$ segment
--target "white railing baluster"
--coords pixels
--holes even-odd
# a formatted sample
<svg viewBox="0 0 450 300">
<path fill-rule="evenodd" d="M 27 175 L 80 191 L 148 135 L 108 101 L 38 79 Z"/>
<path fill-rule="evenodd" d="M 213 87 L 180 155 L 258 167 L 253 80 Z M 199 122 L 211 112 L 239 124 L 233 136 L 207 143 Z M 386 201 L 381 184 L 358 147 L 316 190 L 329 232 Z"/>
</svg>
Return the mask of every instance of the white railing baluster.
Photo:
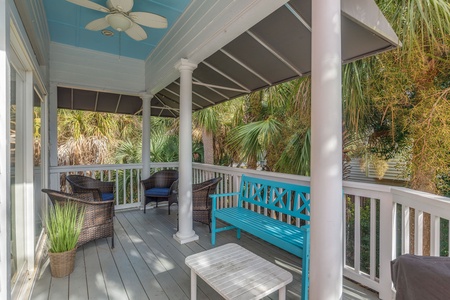
<svg viewBox="0 0 450 300">
<path fill-rule="evenodd" d="M 410 210 L 409 206 L 403 205 L 402 206 L 402 253 L 410 253 Z"/>
<path fill-rule="evenodd" d="M 376 220 L 377 218 L 376 199 L 372 198 L 370 198 L 370 263 L 369 267 L 370 273 L 370 278 L 375 281 L 376 275 L 376 247 L 377 241 L 376 237 L 377 237 L 376 233 L 377 231 L 376 224 L 377 224 Z"/>
<path fill-rule="evenodd" d="M 435 256 L 439 256 L 440 254 L 440 218 L 432 214 L 430 216 L 430 255 Z"/>
<path fill-rule="evenodd" d="M 347 244 L 347 226 L 346 222 L 347 218 L 347 194 L 343 194 L 343 250 L 344 248 L 343 255 L 343 263 L 345 267 L 347 260 L 346 254 Z"/>
<path fill-rule="evenodd" d="M 447 249 L 449 258 L 450 256 L 450 229 L 448 232 L 447 238 L 448 244 L 446 245 L 448 245 Z M 449 223 L 449 228 L 450 226 L 450 221 Z"/>
<path fill-rule="evenodd" d="M 134 175 L 134 169 L 130 169 L 130 202 L 133 203 L 134 201 L 134 178 L 133 173 Z"/>
<path fill-rule="evenodd" d="M 360 271 L 360 267 L 361 257 L 360 253 L 361 247 L 361 225 L 360 220 L 361 202 L 361 198 L 358 196 L 356 196 L 354 205 L 355 209 L 354 224 L 354 266 L 355 272 L 359 273 Z"/>
<path fill-rule="evenodd" d="M 417 210 L 416 208 L 415 213 L 415 218 L 414 235 L 415 239 L 414 243 L 415 247 L 414 251 L 416 255 L 422 255 L 423 253 L 423 211 Z"/>
<path fill-rule="evenodd" d="M 116 186 L 115 193 L 116 203 L 116 207 L 120 205 L 119 200 L 119 189 L 118 174 L 118 170 L 116 170 L 115 175 L 115 181 L 114 179 Z"/>
</svg>

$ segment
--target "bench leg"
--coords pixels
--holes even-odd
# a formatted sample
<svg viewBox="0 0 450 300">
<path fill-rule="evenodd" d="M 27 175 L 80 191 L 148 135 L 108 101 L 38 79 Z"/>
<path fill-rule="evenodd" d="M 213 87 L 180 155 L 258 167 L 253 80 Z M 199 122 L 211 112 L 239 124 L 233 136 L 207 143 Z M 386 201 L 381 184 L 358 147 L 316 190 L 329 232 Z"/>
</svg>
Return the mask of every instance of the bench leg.
<svg viewBox="0 0 450 300">
<path fill-rule="evenodd" d="M 302 259 L 302 284 L 301 299 L 308 299 L 309 281 L 309 245 L 304 251 L 304 255 Z"/>
<path fill-rule="evenodd" d="M 211 220 L 211 229 L 210 227 L 211 233 L 211 243 L 214 247 L 216 240 L 216 218 L 214 216 L 214 212 Z"/>
<path fill-rule="evenodd" d="M 240 239 L 241 237 L 241 229 L 237 228 L 237 239 Z"/>
</svg>

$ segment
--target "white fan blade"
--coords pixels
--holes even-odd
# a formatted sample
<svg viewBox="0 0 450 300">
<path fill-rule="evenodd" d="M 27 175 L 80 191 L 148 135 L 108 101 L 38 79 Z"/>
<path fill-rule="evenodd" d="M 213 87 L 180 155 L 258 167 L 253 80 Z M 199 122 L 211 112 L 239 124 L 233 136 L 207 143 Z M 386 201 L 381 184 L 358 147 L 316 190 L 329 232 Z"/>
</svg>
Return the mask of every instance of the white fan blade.
<svg viewBox="0 0 450 300">
<path fill-rule="evenodd" d="M 134 4 L 133 0 L 109 0 L 112 6 L 118 10 L 124 12 L 129 12 L 132 8 Z"/>
<path fill-rule="evenodd" d="M 102 30 L 110 26 L 109 22 L 107 21 L 105 17 L 103 18 L 97 19 L 93 21 L 92 21 L 85 26 L 85 28 L 89 30 L 96 31 Z"/>
<path fill-rule="evenodd" d="M 105 12 L 110 12 L 110 10 L 108 8 L 93 2 L 88 0 L 67 0 L 68 2 L 84 7 L 91 9 L 100 11 Z"/>
<path fill-rule="evenodd" d="M 147 27 L 158 28 L 167 28 L 168 24 L 166 18 L 152 13 L 144 12 L 133 12 L 129 13 L 130 18 L 135 22 L 139 24 Z"/>
<path fill-rule="evenodd" d="M 147 35 L 145 31 L 142 27 L 135 23 L 133 23 L 133 25 L 127 30 L 125 32 L 128 36 L 137 41 L 139 41 L 143 40 L 147 38 Z"/>
</svg>

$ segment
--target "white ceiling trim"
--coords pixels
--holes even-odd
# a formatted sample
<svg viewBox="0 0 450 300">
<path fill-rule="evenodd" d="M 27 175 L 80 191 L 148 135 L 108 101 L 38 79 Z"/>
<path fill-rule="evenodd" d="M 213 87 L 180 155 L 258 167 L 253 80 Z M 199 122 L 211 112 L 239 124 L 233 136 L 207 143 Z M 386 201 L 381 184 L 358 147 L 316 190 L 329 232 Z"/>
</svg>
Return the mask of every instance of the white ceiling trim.
<svg viewBox="0 0 450 300">
<path fill-rule="evenodd" d="M 226 74 L 217 68 L 208 63 L 204 61 L 203 62 L 204 66 L 205 65 L 219 74 L 242 88 L 244 92 L 249 93 L 252 91 L 247 87 L 242 84 L 241 83 L 230 76 Z"/>
<path fill-rule="evenodd" d="M 220 51 L 234 61 L 247 70 L 269 85 L 272 85 L 272 83 L 257 72 L 238 59 L 234 56 L 229 53 L 222 48 Z"/>
<path fill-rule="evenodd" d="M 127 94 L 137 96 L 145 90 L 145 76 L 144 61 L 136 59 L 124 57 L 120 57 L 110 54 L 66 45 L 52 42 L 50 46 L 50 81 L 55 82 L 58 86 L 79 87 L 86 90 L 105 91 L 110 91 L 117 94 Z"/>
<path fill-rule="evenodd" d="M 203 86 L 207 87 L 220 89 L 234 91 L 244 93 L 249 93 L 249 90 L 245 90 L 233 88 L 222 86 L 210 84 L 199 82 L 195 82 L 194 80 L 193 84 L 196 85 Z"/>
<path fill-rule="evenodd" d="M 303 25 L 306 28 L 311 32 L 312 30 L 310 25 L 299 15 L 295 9 L 293 9 L 291 5 L 288 4 L 290 3 L 286 3 L 285 6 Z"/>
<path fill-rule="evenodd" d="M 194 91 L 192 91 L 192 94 L 197 96 L 203 99 L 209 103 L 213 105 L 215 105 L 215 102 L 214 102 L 206 97 Z M 193 104 L 195 104 L 199 106 L 200 108 L 204 108 L 204 107 L 198 104 L 193 100 Z M 180 83 L 176 81 L 174 83 L 178 85 L 179 87 L 180 85 Z"/>
<path fill-rule="evenodd" d="M 179 109 L 175 109 L 170 107 L 163 102 L 156 94 L 155 97 L 161 104 L 162 104 L 164 109 L 168 109 L 166 110 L 168 111 L 174 116 L 172 117 L 177 117 L 177 115 L 173 113 L 172 109 L 173 110 L 178 111 L 179 113 Z M 162 110 L 159 115 L 160 116 L 162 114 L 163 110 Z"/>
<path fill-rule="evenodd" d="M 122 94 L 120 94 L 118 98 L 115 110 L 115 113 L 117 113 L 117 111 L 118 111 L 122 96 Z"/>
<path fill-rule="evenodd" d="M 163 89 L 175 95 L 179 98 L 180 98 L 180 95 L 177 93 L 173 91 L 166 87 Z M 191 103 L 201 109 L 204 108 L 198 104 L 194 102 Z"/>
<path fill-rule="evenodd" d="M 218 91 L 212 87 L 205 84 L 205 88 L 206 87 L 210 90 L 214 92 L 222 97 L 223 97 L 228 100 L 229 99 L 231 99 L 228 96 Z M 194 77 L 193 78 L 193 84 L 203 84 L 205 83 L 201 81 Z"/>
<path fill-rule="evenodd" d="M 94 110 L 97 111 L 98 104 L 99 94 L 100 94 L 97 90 L 96 95 Z"/>
<path fill-rule="evenodd" d="M 273 55 L 284 64 L 297 74 L 297 75 L 301 76 L 304 74 L 294 66 L 293 65 L 293 64 L 289 62 L 281 55 L 265 42 L 255 34 L 249 30 L 246 32 L 261 45 L 265 48 Z"/>
</svg>

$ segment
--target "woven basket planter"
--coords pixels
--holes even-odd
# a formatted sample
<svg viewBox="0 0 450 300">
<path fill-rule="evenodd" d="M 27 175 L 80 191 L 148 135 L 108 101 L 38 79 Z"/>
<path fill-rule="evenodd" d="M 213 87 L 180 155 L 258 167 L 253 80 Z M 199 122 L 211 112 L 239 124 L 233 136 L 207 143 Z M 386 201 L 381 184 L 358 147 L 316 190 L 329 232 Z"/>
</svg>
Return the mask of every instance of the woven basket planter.
<svg viewBox="0 0 450 300">
<path fill-rule="evenodd" d="M 77 248 L 64 252 L 58 253 L 54 253 L 48 252 L 50 260 L 50 267 L 52 276 L 59 278 L 67 276 L 73 272 L 75 263 L 76 252 Z"/>
</svg>

